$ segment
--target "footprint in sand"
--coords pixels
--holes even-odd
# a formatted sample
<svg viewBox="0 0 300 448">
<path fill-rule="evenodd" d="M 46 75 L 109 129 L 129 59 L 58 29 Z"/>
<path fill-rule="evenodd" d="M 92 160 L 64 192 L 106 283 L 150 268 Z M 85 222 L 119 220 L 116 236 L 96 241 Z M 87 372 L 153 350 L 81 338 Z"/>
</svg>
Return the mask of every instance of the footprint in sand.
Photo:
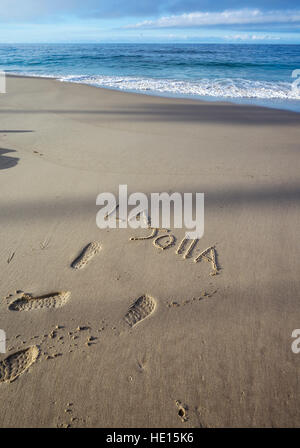
<svg viewBox="0 0 300 448">
<path fill-rule="evenodd" d="M 82 250 L 82 251 L 78 257 L 72 262 L 71 267 L 75 269 L 80 269 L 84 268 L 89 261 L 97 254 L 98 254 L 101 248 L 101 246 L 99 242 L 95 241 L 90 243 Z"/>
<path fill-rule="evenodd" d="M 182 404 L 181 401 L 177 400 L 176 399 L 175 404 L 176 406 L 178 411 L 178 415 L 181 420 L 183 423 L 187 421 L 188 419 L 188 409 L 187 405 Z"/>
<path fill-rule="evenodd" d="M 32 295 L 25 294 L 20 298 L 16 300 L 9 305 L 9 311 L 30 311 L 35 309 L 52 308 L 59 308 L 65 305 L 69 301 L 71 294 L 70 290 L 61 292 L 52 293 L 41 296 L 35 297 L 30 296 Z"/>
<path fill-rule="evenodd" d="M 5 382 L 11 382 L 18 378 L 22 374 L 36 361 L 39 355 L 39 350 L 38 346 L 32 346 L 28 348 L 15 353 L 9 356 L 0 363 L 0 383 Z"/>
<path fill-rule="evenodd" d="M 143 295 L 136 300 L 131 306 L 126 314 L 124 318 L 125 322 L 131 327 L 133 327 L 137 324 L 151 315 L 154 311 L 156 307 L 156 300 L 148 295 Z"/>
</svg>

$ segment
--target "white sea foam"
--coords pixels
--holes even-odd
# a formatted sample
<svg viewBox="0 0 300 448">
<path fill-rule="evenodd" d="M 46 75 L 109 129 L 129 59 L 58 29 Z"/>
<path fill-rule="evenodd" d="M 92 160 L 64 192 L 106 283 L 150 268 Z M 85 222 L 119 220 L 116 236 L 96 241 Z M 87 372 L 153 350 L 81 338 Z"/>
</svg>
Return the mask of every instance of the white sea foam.
<svg viewBox="0 0 300 448">
<path fill-rule="evenodd" d="M 40 74 L 24 72 L 14 73 L 19 75 L 54 78 L 60 81 L 84 84 L 100 87 L 125 91 L 172 96 L 218 98 L 246 99 L 279 100 L 300 100 L 300 86 L 293 88 L 293 79 L 289 82 L 283 82 L 250 80 L 239 78 L 219 78 L 212 79 L 206 78 L 202 78 L 196 81 L 188 80 L 184 81 L 180 80 L 148 78 L 125 76 L 107 76 L 97 75 L 93 76 L 83 75 Z"/>
<path fill-rule="evenodd" d="M 221 79 L 213 79 L 203 78 L 196 81 L 184 81 L 165 79 L 113 76 L 69 76 L 59 76 L 60 81 L 86 84 L 101 87 L 129 91 L 186 96 L 229 98 L 245 98 L 295 100 L 300 100 L 300 89 L 292 89 L 292 83 L 288 82 L 275 82 L 248 80 L 239 78 L 231 79 L 227 78 Z"/>
</svg>

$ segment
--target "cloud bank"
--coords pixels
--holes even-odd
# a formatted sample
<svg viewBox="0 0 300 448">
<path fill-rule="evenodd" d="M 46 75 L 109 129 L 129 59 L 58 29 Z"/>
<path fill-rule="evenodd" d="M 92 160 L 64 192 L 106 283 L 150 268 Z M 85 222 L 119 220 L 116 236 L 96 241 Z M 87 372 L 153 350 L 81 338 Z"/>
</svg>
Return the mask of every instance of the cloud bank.
<svg viewBox="0 0 300 448">
<path fill-rule="evenodd" d="M 206 26 L 235 25 L 250 25 L 283 24 L 300 24 L 300 10 L 270 11 L 262 11 L 259 9 L 241 9 L 239 10 L 227 10 L 220 12 L 198 12 L 184 13 L 180 15 L 165 16 L 155 20 L 147 20 L 131 25 L 125 27 L 129 29 L 162 28 L 182 28 Z"/>
</svg>

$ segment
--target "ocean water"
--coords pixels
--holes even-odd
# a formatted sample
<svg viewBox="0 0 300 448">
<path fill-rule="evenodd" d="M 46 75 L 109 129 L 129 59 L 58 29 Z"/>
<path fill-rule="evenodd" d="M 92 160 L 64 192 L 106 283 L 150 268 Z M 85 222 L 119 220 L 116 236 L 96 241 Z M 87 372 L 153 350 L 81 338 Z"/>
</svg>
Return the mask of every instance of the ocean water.
<svg viewBox="0 0 300 448">
<path fill-rule="evenodd" d="M 93 85 L 94 86 L 154 95 L 182 97 L 217 101 L 221 100 L 288 109 L 300 112 L 300 45 L 257 45 L 235 44 L 25 44 L 2 44 L 0 48 L 0 69 L 9 73 L 55 77 L 64 82 L 73 82 Z M 298 68 L 299 72 L 294 72 L 294 79 L 291 74 Z"/>
</svg>

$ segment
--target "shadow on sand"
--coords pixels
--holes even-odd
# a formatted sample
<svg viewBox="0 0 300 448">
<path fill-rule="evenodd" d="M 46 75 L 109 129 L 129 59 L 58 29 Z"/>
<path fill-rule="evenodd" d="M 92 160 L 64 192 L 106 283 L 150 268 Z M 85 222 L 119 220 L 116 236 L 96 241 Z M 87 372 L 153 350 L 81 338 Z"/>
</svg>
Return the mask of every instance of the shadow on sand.
<svg viewBox="0 0 300 448">
<path fill-rule="evenodd" d="M 265 212 L 267 207 L 282 207 L 284 206 L 299 207 L 300 199 L 300 184 L 295 184 L 283 188 L 279 186 L 251 189 L 228 189 L 221 192 L 212 190 L 206 193 L 205 206 L 205 210 L 217 210 L 222 208 L 231 207 L 231 213 L 244 207 L 254 207 Z M 44 221 L 48 222 L 59 219 L 63 216 L 70 221 L 75 220 L 78 214 L 90 216 L 92 220 L 99 209 L 92 196 L 81 198 L 75 196 L 59 200 L 49 199 L 39 203 L 34 199 L 18 202 L 14 202 L 14 207 L 10 204 L 3 204 L 1 207 L 1 223 L 27 219 Z M 150 195 L 146 194 L 148 197 L 148 202 L 150 205 Z M 193 189 L 187 189 L 187 191 L 193 191 Z"/>
<path fill-rule="evenodd" d="M 0 148 L 0 170 L 3 170 L 11 168 L 17 165 L 20 158 L 8 156 L 4 156 L 4 154 L 10 153 L 13 152 L 17 152 L 14 150 L 4 148 Z"/>
<path fill-rule="evenodd" d="M 34 132 L 31 130 L 0 130 L 0 134 L 15 133 L 23 133 Z"/>
<path fill-rule="evenodd" d="M 100 109 L 98 107 L 87 109 L 75 107 L 71 109 L 58 108 L 52 109 L 21 109 L 17 110 L 7 109 L 0 109 L 0 113 L 5 114 L 42 114 L 85 115 L 100 117 L 110 120 L 114 119 L 118 120 L 127 121 L 169 122 L 206 123 L 220 123 L 230 125 L 240 124 L 249 126 L 253 125 L 258 126 L 268 125 L 274 126 L 289 125 L 300 126 L 300 113 L 282 110 L 252 106 L 240 105 L 228 103 L 201 103 L 203 102 L 186 103 L 182 100 L 181 102 L 164 102 L 160 99 L 156 101 L 152 99 L 150 103 L 126 104 L 115 104 L 108 108 Z"/>
</svg>

